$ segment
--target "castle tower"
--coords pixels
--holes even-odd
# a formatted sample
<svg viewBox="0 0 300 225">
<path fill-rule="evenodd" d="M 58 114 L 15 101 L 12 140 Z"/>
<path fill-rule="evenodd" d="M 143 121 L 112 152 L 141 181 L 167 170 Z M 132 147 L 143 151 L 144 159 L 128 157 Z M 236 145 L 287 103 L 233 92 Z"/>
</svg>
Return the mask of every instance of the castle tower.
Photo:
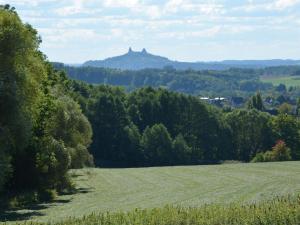
<svg viewBox="0 0 300 225">
<path fill-rule="evenodd" d="M 143 48 L 142 52 L 143 54 L 147 54 L 147 52 L 145 48 Z"/>
</svg>

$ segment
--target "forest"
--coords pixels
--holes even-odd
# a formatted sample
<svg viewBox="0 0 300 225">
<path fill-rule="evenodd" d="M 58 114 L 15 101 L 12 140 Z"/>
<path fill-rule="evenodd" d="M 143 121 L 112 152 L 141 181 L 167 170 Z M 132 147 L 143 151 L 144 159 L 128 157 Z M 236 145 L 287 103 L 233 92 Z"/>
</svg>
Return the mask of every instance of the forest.
<svg viewBox="0 0 300 225">
<path fill-rule="evenodd" d="M 102 84 L 118 86 L 123 86 L 128 91 L 132 91 L 138 88 L 149 86 L 158 88 L 161 87 L 174 91 L 192 95 L 208 96 L 217 97 L 221 96 L 229 98 L 232 97 L 248 97 L 259 91 L 264 94 L 278 96 L 283 93 L 277 90 L 277 86 L 267 83 L 261 81 L 260 77 L 271 77 L 288 76 L 295 77 L 300 74 L 300 66 L 285 66 L 269 67 L 262 69 L 251 69 L 233 68 L 225 70 L 176 70 L 170 66 L 160 69 L 146 69 L 134 71 L 128 70 L 122 70 L 106 68 L 88 67 L 84 66 L 80 67 L 74 67 L 65 65 L 61 63 L 52 63 L 54 68 L 65 71 L 70 78 L 86 82 L 92 84 Z M 291 98 L 296 98 L 300 93 L 299 88 L 293 87 L 288 94 Z"/>
<path fill-rule="evenodd" d="M 71 169 L 96 166 L 103 167 L 133 167 L 204 164 L 216 164 L 228 160 L 248 162 L 300 160 L 300 127 L 298 107 L 295 114 L 281 113 L 275 116 L 266 112 L 260 93 L 254 94 L 258 90 L 263 90 L 269 86 L 255 80 L 255 71 L 233 69 L 222 72 L 200 71 L 181 72 L 170 69 L 160 70 L 143 70 L 135 72 L 109 70 L 99 77 L 92 75 L 94 68 L 67 68 L 66 72 L 51 64 L 39 49 L 41 38 L 32 26 L 23 23 L 13 7 L 6 5 L 0 7 L 0 175 L 0 193 L 8 199 L 20 193 L 27 192 L 34 193 L 33 197 L 41 201 L 51 199 L 55 193 L 66 193 L 75 189 L 68 171 Z M 208 91 L 213 84 L 215 91 L 225 90 L 236 82 L 236 89 L 241 90 L 238 82 L 245 83 L 250 82 L 255 87 L 246 107 L 240 109 L 220 108 L 205 103 L 196 96 L 191 95 L 202 89 Z M 112 86 L 107 84 L 132 86 L 136 87 L 129 93 L 125 88 Z M 86 82 L 70 79 L 67 74 L 71 74 L 71 78 L 82 75 Z M 102 79 L 103 86 L 85 83 L 98 83 L 94 79 Z M 170 90 L 160 87 L 169 84 Z M 207 80 L 207 90 L 205 86 L 203 79 Z M 80 70 L 88 71 L 81 74 Z"/>
</svg>

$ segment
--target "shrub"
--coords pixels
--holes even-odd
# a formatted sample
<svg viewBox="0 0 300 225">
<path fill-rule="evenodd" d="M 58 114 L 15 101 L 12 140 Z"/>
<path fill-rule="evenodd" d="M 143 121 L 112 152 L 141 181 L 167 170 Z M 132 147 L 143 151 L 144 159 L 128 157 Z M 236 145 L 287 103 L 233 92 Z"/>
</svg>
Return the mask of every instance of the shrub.
<svg viewBox="0 0 300 225">
<path fill-rule="evenodd" d="M 261 152 L 256 154 L 256 155 L 252 160 L 251 162 L 255 163 L 256 162 L 265 162 L 284 161 L 288 161 L 292 159 L 291 155 L 291 151 L 286 145 L 284 141 L 281 140 L 280 139 L 272 149 L 272 151 L 268 151 L 264 153 Z"/>
<path fill-rule="evenodd" d="M 27 191 L 29 192 L 20 193 L 12 197 L 9 197 L 8 195 L 7 199 L 4 200 L 8 201 L 5 203 L 8 204 L 4 207 L 9 208 L 16 208 L 23 207 L 27 205 L 28 205 L 39 202 L 38 201 L 38 196 L 37 192 L 33 191 Z"/>
<path fill-rule="evenodd" d="M 44 190 L 40 190 L 38 193 L 38 200 L 42 202 L 49 202 L 54 200 L 55 198 L 56 200 L 57 194 L 56 190 L 52 189 L 46 189 Z"/>
<path fill-rule="evenodd" d="M 265 160 L 264 153 L 262 152 L 257 153 L 256 156 L 250 161 L 253 163 L 261 162 L 265 162 Z"/>
<path fill-rule="evenodd" d="M 291 152 L 290 148 L 287 147 L 284 141 L 280 140 L 279 140 L 275 146 L 274 146 L 272 151 L 273 155 L 273 161 L 286 161 L 291 160 Z"/>
<path fill-rule="evenodd" d="M 68 148 L 69 153 L 70 151 L 71 161 L 71 168 L 76 169 L 87 167 L 92 167 L 94 166 L 93 157 L 88 151 L 88 149 L 84 146 L 80 144 L 78 144 L 76 148 Z"/>
</svg>

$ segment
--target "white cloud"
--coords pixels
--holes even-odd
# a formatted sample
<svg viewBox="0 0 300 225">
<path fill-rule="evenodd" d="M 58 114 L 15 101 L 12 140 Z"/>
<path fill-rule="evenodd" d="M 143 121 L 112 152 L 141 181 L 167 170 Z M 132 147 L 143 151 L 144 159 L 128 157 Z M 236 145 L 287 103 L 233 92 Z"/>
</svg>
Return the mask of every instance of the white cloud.
<svg viewBox="0 0 300 225">
<path fill-rule="evenodd" d="M 67 6 L 56 9 L 55 12 L 60 16 L 66 16 L 78 14 L 89 13 L 89 14 L 94 11 L 90 10 L 88 10 L 88 9 L 84 7 L 84 3 L 86 3 L 86 1 L 82 0 L 73 0 L 72 3 L 73 4 L 67 4 Z"/>
<path fill-rule="evenodd" d="M 104 0 L 103 2 L 103 6 L 106 7 L 115 7 L 113 8 L 120 7 L 129 8 L 137 6 L 141 4 L 139 0 Z"/>
<path fill-rule="evenodd" d="M 273 5 L 276 9 L 280 9 L 278 10 L 284 9 L 295 6 L 297 4 L 300 2 L 299 0 L 276 0 L 273 4 Z"/>
<path fill-rule="evenodd" d="M 188 38 L 208 38 L 215 37 L 221 31 L 222 27 L 223 26 L 213 26 L 215 27 L 203 29 L 198 31 L 193 31 L 179 32 L 181 31 L 173 32 L 164 32 L 160 34 L 156 35 L 160 38 L 165 38 L 169 39 L 170 38 L 174 39 L 178 39 L 182 40 Z"/>
<path fill-rule="evenodd" d="M 65 44 L 71 41 L 80 41 L 103 40 L 107 40 L 111 38 L 110 34 L 105 35 L 96 33 L 96 31 L 92 29 L 77 28 L 71 29 L 51 28 L 42 28 L 38 29 L 39 32 L 47 44 L 48 41 L 50 45 L 54 43 L 60 44 L 64 43 Z"/>
<path fill-rule="evenodd" d="M 165 5 L 165 10 L 166 12 L 177 13 L 180 9 L 180 8 L 184 3 L 184 1 L 182 0 L 169 0 Z"/>
<path fill-rule="evenodd" d="M 234 8 L 233 11 L 243 11 L 247 12 L 264 11 L 281 11 L 290 8 L 294 7 L 298 4 L 300 3 L 300 0 L 274 0 L 270 2 L 258 3 L 253 3 L 255 2 L 251 0 L 248 0 L 248 4 L 240 6 Z"/>
<path fill-rule="evenodd" d="M 10 5 L 18 8 L 21 7 L 26 6 L 37 7 L 43 4 L 54 3 L 58 3 L 62 1 L 56 0 L 0 0 L 0 4 L 10 4 Z"/>
</svg>

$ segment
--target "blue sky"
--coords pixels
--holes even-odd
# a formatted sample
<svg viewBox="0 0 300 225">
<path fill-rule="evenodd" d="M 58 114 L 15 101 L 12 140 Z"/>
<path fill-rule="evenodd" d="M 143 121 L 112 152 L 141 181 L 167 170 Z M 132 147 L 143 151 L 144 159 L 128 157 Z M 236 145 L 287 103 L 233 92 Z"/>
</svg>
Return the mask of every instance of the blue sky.
<svg viewBox="0 0 300 225">
<path fill-rule="evenodd" d="M 11 1 L 0 0 L 0 4 L 8 3 L 15 7 L 23 20 L 33 25 L 39 32 L 43 40 L 41 49 L 51 61 L 59 61 L 67 63 L 79 63 L 92 59 L 100 59 L 125 53 L 130 45 L 135 51 L 145 48 L 152 53 L 168 57 L 172 59 L 186 61 L 211 61 L 227 59 L 256 59 L 287 58 L 300 59 L 300 0 L 180 0 L 9 0 Z"/>
</svg>

